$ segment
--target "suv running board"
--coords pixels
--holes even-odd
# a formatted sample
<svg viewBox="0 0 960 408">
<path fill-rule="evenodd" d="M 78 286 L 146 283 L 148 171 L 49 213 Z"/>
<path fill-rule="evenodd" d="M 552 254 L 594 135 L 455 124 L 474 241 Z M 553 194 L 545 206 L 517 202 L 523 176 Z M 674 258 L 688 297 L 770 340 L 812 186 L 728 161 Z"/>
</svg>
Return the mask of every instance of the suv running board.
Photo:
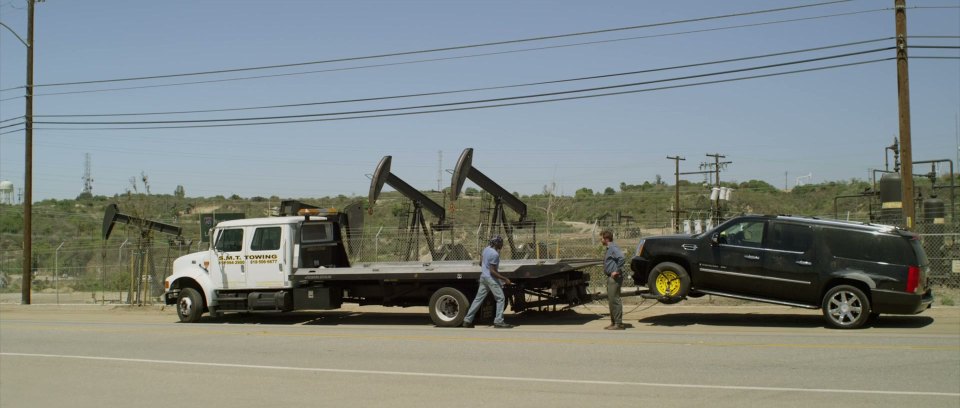
<svg viewBox="0 0 960 408">
<path fill-rule="evenodd" d="M 789 302 L 768 299 L 727 293 L 707 290 L 696 290 L 700 293 L 718 296 L 765 303 L 775 304 L 810 309 L 819 309 L 820 307 L 812 305 Z"/>
</svg>

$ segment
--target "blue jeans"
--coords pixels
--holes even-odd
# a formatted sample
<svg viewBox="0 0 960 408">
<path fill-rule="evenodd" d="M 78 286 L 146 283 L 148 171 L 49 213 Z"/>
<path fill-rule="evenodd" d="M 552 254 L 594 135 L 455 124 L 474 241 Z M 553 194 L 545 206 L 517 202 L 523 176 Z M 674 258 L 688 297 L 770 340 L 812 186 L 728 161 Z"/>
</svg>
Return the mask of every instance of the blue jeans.
<svg viewBox="0 0 960 408">
<path fill-rule="evenodd" d="M 496 316 L 494 320 L 494 324 L 501 324 L 504 322 L 503 315 L 505 304 L 505 297 L 500 283 L 495 278 L 482 276 L 479 281 L 479 289 L 475 298 L 469 308 L 467 314 L 464 319 L 464 323 L 469 324 L 473 322 L 475 316 L 486 297 L 488 293 L 492 293 L 496 301 Z"/>
</svg>

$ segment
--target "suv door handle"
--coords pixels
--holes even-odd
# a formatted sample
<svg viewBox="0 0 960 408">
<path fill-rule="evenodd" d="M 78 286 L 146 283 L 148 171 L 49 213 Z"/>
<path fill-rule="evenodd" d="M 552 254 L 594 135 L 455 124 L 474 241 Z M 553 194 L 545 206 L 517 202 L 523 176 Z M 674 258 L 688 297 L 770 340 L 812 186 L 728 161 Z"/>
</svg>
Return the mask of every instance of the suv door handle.
<svg viewBox="0 0 960 408">
<path fill-rule="evenodd" d="M 812 262 L 804 260 L 797 260 L 795 263 L 799 265 L 806 266 L 811 266 L 812 264 Z"/>
<path fill-rule="evenodd" d="M 749 254 L 742 256 L 746 259 L 753 260 L 759 260 L 760 258 L 759 256 L 755 255 L 750 255 Z"/>
</svg>

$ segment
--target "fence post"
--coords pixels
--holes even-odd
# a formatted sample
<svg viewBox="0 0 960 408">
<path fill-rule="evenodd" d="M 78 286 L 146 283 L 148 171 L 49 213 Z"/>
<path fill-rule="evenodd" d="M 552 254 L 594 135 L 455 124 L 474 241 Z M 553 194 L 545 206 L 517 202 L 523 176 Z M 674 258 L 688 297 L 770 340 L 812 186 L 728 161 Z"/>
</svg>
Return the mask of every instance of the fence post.
<svg viewBox="0 0 960 408">
<path fill-rule="evenodd" d="M 380 235 L 383 229 L 383 225 L 382 227 L 381 225 L 375 237 L 375 257 L 374 262 L 378 262 L 380 258 L 379 257 L 379 241 Z"/>
<path fill-rule="evenodd" d="M 56 248 L 55 253 L 55 280 L 56 302 L 58 306 L 60 304 L 59 297 L 59 273 L 58 266 L 59 264 L 58 259 L 58 255 L 59 251 L 66 242 L 61 242 L 61 244 Z"/>
</svg>

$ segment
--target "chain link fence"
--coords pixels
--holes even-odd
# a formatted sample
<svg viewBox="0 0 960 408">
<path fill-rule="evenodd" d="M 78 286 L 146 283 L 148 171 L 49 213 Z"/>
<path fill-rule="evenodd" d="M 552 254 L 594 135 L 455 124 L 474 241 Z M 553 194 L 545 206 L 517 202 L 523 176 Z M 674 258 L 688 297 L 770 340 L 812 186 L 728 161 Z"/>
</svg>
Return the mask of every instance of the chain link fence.
<svg viewBox="0 0 960 408">
<path fill-rule="evenodd" d="M 187 243 L 156 239 L 152 242 L 132 238 L 125 240 L 84 240 L 66 241 L 53 248 L 35 248 L 31 304 L 145 304 L 158 302 L 163 291 L 163 279 L 171 274 L 173 262 L 177 257 L 209 248 L 207 243 Z M 455 228 L 426 234 L 419 230 L 411 231 L 402 228 L 370 227 L 348 241 L 352 263 L 393 262 L 397 261 L 426 262 L 437 260 L 469 260 L 479 262 L 479 255 L 491 235 L 498 232 L 504 236 L 505 244 L 501 253 L 502 259 L 602 259 L 605 250 L 599 241 L 599 233 L 606 228 L 614 233 L 616 242 L 624 252 L 628 263 L 642 237 L 674 233 L 671 225 L 607 225 L 580 223 L 557 223 L 558 227 L 514 229 L 512 235 L 481 226 L 474 228 Z M 930 263 L 930 276 L 933 284 L 956 288 L 960 285 L 960 232 L 945 226 L 922 230 L 923 243 Z M 0 303 L 19 303 L 23 260 L 22 251 L 0 251 Z M 585 270 L 591 275 L 589 293 L 605 291 L 605 279 L 600 265 Z M 636 286 L 628 272 L 624 287 Z"/>
</svg>

